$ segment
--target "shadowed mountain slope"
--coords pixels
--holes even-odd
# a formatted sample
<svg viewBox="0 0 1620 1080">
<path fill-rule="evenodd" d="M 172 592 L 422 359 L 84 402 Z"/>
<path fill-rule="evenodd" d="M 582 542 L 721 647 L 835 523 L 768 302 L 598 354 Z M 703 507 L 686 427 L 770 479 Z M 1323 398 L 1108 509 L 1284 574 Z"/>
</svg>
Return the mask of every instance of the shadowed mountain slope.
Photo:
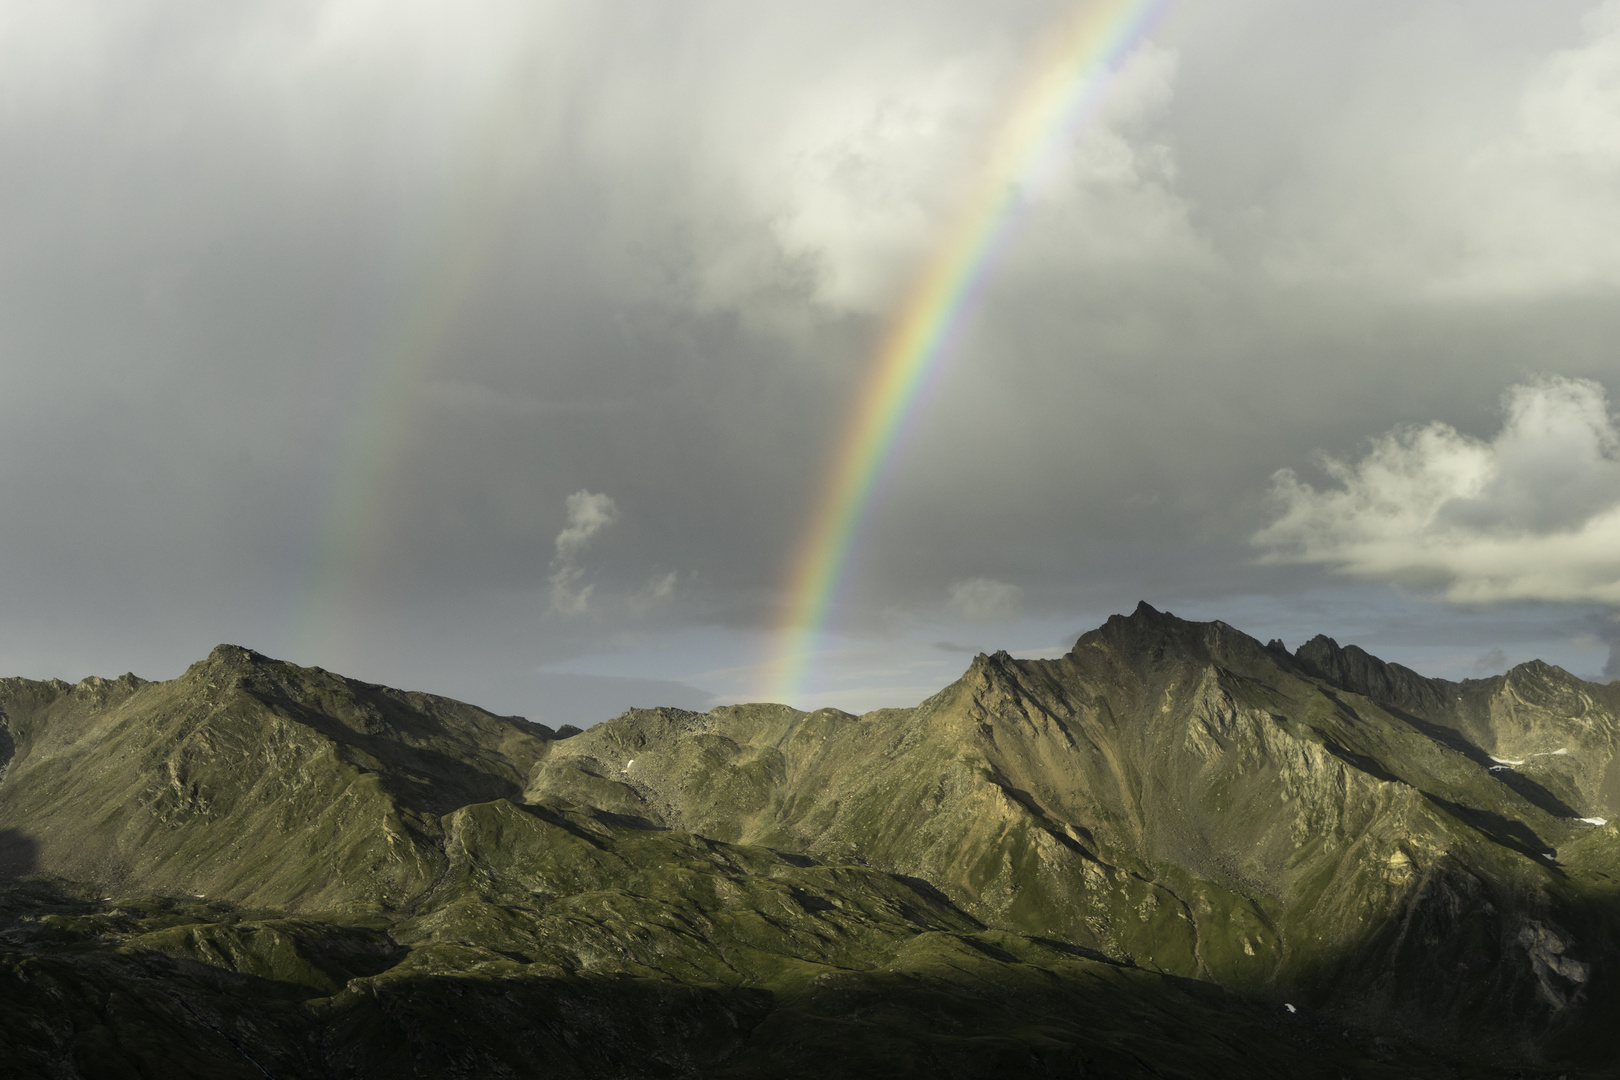
<svg viewBox="0 0 1620 1080">
<path fill-rule="evenodd" d="M 709 711 L 636 710 L 572 737 L 441 698 L 390 690 L 224 646 L 173 682 L 0 680 L 0 832 L 9 885 L 0 886 L 0 1061 L 19 1076 L 1278 1076 L 1608 1075 L 1620 953 L 1620 840 L 1613 826 L 1618 693 L 1535 663 L 1490 680 L 1443 683 L 1319 637 L 1292 654 L 1217 623 L 1191 624 L 1145 606 L 1086 635 L 1058 661 L 979 656 L 961 679 L 916 708 L 853 715 L 756 704 Z"/>
</svg>

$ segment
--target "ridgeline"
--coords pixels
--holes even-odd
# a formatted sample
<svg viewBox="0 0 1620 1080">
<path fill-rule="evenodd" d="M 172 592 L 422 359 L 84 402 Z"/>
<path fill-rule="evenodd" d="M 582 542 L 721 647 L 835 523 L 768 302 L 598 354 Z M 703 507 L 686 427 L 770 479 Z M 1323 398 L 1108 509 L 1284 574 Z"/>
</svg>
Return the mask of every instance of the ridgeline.
<svg viewBox="0 0 1620 1080">
<path fill-rule="evenodd" d="M 710 710 L 637 709 L 582 732 L 552 729 L 429 695 L 395 691 L 223 645 L 175 681 L 0 682 L 0 1074 L 22 1077 L 396 1078 L 401 1077 L 1590 1077 L 1619 1075 L 1614 1016 L 1620 993 L 1620 692 L 1535 661 L 1488 680 L 1437 681 L 1320 637 L 1292 652 L 1217 623 L 1189 623 L 1144 605 L 1090 633 L 1056 661 L 979 655 L 962 678 L 917 707 L 853 715 L 757 703 Z"/>
</svg>

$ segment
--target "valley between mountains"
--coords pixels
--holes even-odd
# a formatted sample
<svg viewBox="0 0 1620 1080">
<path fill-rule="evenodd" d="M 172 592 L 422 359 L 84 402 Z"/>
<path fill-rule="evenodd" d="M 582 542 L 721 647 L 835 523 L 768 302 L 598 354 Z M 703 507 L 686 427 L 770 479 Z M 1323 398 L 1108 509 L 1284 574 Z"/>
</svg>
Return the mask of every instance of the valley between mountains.
<svg viewBox="0 0 1620 1080">
<path fill-rule="evenodd" d="M 961 678 L 916 707 L 853 715 L 753 703 L 710 710 L 636 709 L 584 731 L 548 727 L 223 646 L 175 680 L 0 681 L 0 1074 L 47 1078 L 718 1077 L 1590 1077 L 1620 1075 L 1620 817 L 1620 683 L 1592 684 L 1539 661 L 1461 684 L 1427 678 L 1321 636 L 1292 651 L 1218 623 L 1189 623 L 1145 605 L 1086 634 L 1056 661 L 979 655 Z"/>
</svg>

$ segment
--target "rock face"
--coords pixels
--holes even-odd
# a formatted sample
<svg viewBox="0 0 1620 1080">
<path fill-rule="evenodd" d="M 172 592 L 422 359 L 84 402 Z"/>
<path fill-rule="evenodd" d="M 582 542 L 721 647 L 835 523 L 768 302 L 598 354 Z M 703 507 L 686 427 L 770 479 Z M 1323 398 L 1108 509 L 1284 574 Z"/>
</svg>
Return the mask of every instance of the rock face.
<svg viewBox="0 0 1620 1080">
<path fill-rule="evenodd" d="M 0 994 L 0 1059 L 15 1075 L 91 1075 L 87 1060 L 119 1061 L 105 1076 L 845 1075 L 1492 1076 L 1528 1067 L 1600 1070 L 1616 1059 L 1611 1024 L 1620 960 L 1620 835 L 1620 684 L 1599 687 L 1537 662 L 1492 679 L 1445 683 L 1318 637 L 1291 654 L 1218 623 L 1188 623 L 1144 605 L 1086 635 L 1058 661 L 979 656 L 961 679 L 916 708 L 851 715 L 753 703 L 709 711 L 636 710 L 583 732 L 558 732 L 432 696 L 392 691 L 223 646 L 174 682 L 0 683 Z"/>
</svg>

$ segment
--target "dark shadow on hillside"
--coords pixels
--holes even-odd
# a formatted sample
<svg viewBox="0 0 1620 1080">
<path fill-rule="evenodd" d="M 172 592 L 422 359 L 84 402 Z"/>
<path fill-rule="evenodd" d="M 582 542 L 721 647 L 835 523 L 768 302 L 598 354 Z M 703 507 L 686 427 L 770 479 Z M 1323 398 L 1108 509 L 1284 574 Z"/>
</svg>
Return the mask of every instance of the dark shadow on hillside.
<svg viewBox="0 0 1620 1080">
<path fill-rule="evenodd" d="M 1053 839 L 1082 857 L 1095 861 L 1095 856 L 1069 835 L 1065 829 L 1044 809 L 1032 793 L 1014 786 L 996 769 L 992 769 L 990 778 L 993 783 L 1032 814 L 1041 824 Z"/>
<path fill-rule="evenodd" d="M 921 878 L 895 873 L 890 876 L 906 885 L 915 893 L 930 904 L 946 909 L 966 924 L 980 930 L 988 928 L 983 923 L 959 907 L 949 896 L 926 880 Z M 932 921 L 922 913 L 908 906 L 904 910 L 905 917 L 923 925 L 932 925 Z"/>
<path fill-rule="evenodd" d="M 1494 769 L 1489 774 L 1495 779 L 1527 801 L 1554 816 L 1567 819 L 1581 817 L 1581 813 L 1559 798 L 1537 781 L 1509 767 Z"/>
<path fill-rule="evenodd" d="M 1358 770 L 1386 783 L 1401 783 L 1399 778 L 1387 770 L 1375 759 L 1352 751 L 1343 746 L 1319 728 L 1312 729 L 1321 741 L 1324 748 L 1331 754 Z"/>
<path fill-rule="evenodd" d="M 38 845 L 30 836 L 17 829 L 5 828 L 0 830 L 0 877 L 12 878 L 35 872 L 38 864 Z"/>
<path fill-rule="evenodd" d="M 1505 1075 L 1614 1077 L 1620 1054 L 1620 1030 L 1612 1022 L 1612 1005 L 1620 990 L 1620 908 L 1612 895 L 1587 890 L 1544 857 L 1534 858 L 1555 880 L 1528 896 L 1522 882 L 1505 881 L 1448 853 L 1411 874 L 1385 920 L 1335 947 L 1307 946 L 1308 963 L 1295 962 L 1274 993 L 1332 1020 L 1426 1047 L 1435 1055 L 1473 1060 L 1479 1064 L 1456 1074 L 1473 1077 L 1493 1074 L 1490 1066 L 1503 1066 Z M 1534 834 L 1519 823 L 1428 797 L 1439 807 L 1474 826 L 1489 839 L 1528 857 L 1531 848 L 1546 852 Z M 1515 1074 L 1506 1064 L 1513 1061 L 1526 1071 Z M 1550 939 L 1554 948 L 1536 953 Z"/>
<path fill-rule="evenodd" d="M 1043 946 L 1074 957 L 1112 966 L 1131 968 L 1137 967 L 1133 962 L 1109 956 L 1101 951 L 1061 940 L 1041 937 L 1032 937 L 1031 940 Z M 1211 984 L 1198 983 L 1199 986 L 1207 986 Z"/>
<path fill-rule="evenodd" d="M 1526 1030 L 1583 1037 L 1606 1031 L 1607 1016 L 1562 1021 L 1541 1003 L 1517 937 L 1521 915 L 1459 868 L 1439 867 L 1396 919 L 1306 975 L 1312 990 L 1278 987 L 1274 998 L 1243 998 L 1212 984 L 1124 966 L 1067 943 L 1046 941 L 1050 955 L 1016 956 L 996 942 L 940 934 L 940 952 L 899 970 L 827 969 L 823 975 L 764 988 L 689 984 L 616 972 L 562 974 L 557 967 L 516 965 L 488 977 L 470 969 L 394 977 L 310 1011 L 300 1003 L 327 994 L 311 984 L 255 975 L 189 959 L 126 951 L 93 935 L 31 944 L 31 971 L 45 973 L 58 996 L 46 1002 L 34 987 L 0 973 L 0 1061 L 25 1048 L 72 1062 L 78 1045 L 112 1047 L 130 1075 L 189 1077 L 330 1075 L 328 1055 L 340 1054 L 350 1080 L 416 1075 L 593 1077 L 1009 1077 L 1321 1077 L 1505 1080 L 1514 1070 L 1464 1061 L 1471 1030 L 1439 1050 L 1423 1029 L 1448 1013 L 1503 1035 L 1480 1043 L 1485 1057 Z M 387 967 L 402 951 L 381 931 L 299 921 L 297 951 L 340 984 Z M 1610 979 L 1608 936 L 1585 915 L 1560 911 L 1537 916 L 1579 943 L 1578 958 L 1594 964 L 1593 987 Z M 30 881 L 12 891 L 28 890 L 29 912 L 122 916 L 115 911 Z M 100 1026 L 88 1034 L 51 1020 L 70 1012 Z M 1337 986 L 1354 1002 L 1373 1001 L 1360 1015 L 1331 998 Z M 930 900 L 943 894 L 914 877 L 907 884 Z M 145 918 L 182 913 L 154 903 Z M 1408 1031 L 1391 1030 L 1391 1016 L 1409 1019 Z M 108 1012 L 99 1003 L 127 998 L 130 1004 Z M 1594 1045 L 1593 1057 L 1613 1049 L 1604 1037 Z"/>
<path fill-rule="evenodd" d="M 1555 817 L 1568 819 L 1582 816 L 1578 811 L 1538 782 L 1512 768 L 1500 768 L 1494 758 L 1454 729 L 1433 723 L 1386 705 L 1385 710 L 1418 732 L 1461 754 L 1486 771 L 1489 776 L 1508 788 L 1527 802 Z"/>
<path fill-rule="evenodd" d="M 1448 813 L 1489 837 L 1493 841 L 1549 867 L 1553 872 L 1563 876 L 1563 871 L 1548 861 L 1545 856 L 1557 854 L 1526 824 L 1499 814 L 1453 802 L 1423 791 L 1425 798 Z"/>
<path fill-rule="evenodd" d="M 377 775 L 385 788 L 402 805 L 432 815 L 443 815 L 465 805 L 505 798 L 515 802 L 521 799 L 523 784 L 516 778 L 500 777 L 482 767 L 475 752 L 466 760 L 431 746 L 413 744 L 421 739 L 439 736 L 439 722 L 431 717 L 410 714 L 401 704 L 378 694 L 362 703 L 375 707 L 380 715 L 349 723 L 279 690 L 258 689 L 253 694 L 261 703 L 296 719 L 344 748 L 346 763 Z"/>
<path fill-rule="evenodd" d="M 401 1075 L 528 1075 L 562 1078 L 626 1077 L 787 1078 L 997 1077 L 1012 1080 L 1091 1077 L 1274 1078 L 1404 1077 L 1422 1080 L 1459 1076 L 1455 1063 L 1436 1061 L 1417 1049 L 1243 999 L 1195 981 L 1077 961 L 1063 977 L 1029 969 L 976 947 L 960 982 L 905 972 L 837 971 L 805 983 L 769 989 L 704 986 L 603 974 L 490 980 L 440 974 L 392 980 L 385 998 L 353 994 L 331 1018 L 332 1028 L 345 1032 L 361 1078 Z M 1510 1073 L 1489 1068 L 1466 1073 L 1477 1080 L 1504 1080 Z"/>
<path fill-rule="evenodd" d="M 617 813 L 593 807 L 590 812 L 595 819 L 610 827 L 642 831 L 667 832 L 672 831 L 666 826 L 642 816 Z"/>
<path fill-rule="evenodd" d="M 1461 755 L 1530 804 L 1555 817 L 1568 819 L 1583 816 L 1571 806 L 1537 781 L 1510 768 L 1500 768 L 1494 758 L 1455 729 L 1420 718 L 1388 702 L 1378 701 L 1379 707 L 1411 729 Z M 1360 724 L 1366 722 L 1354 708 L 1332 691 L 1324 689 L 1323 693 Z M 1327 748 L 1353 764 L 1386 780 L 1394 778 L 1381 770 L 1362 765 L 1359 755 L 1353 760 L 1341 753 L 1330 743 Z"/>
</svg>

